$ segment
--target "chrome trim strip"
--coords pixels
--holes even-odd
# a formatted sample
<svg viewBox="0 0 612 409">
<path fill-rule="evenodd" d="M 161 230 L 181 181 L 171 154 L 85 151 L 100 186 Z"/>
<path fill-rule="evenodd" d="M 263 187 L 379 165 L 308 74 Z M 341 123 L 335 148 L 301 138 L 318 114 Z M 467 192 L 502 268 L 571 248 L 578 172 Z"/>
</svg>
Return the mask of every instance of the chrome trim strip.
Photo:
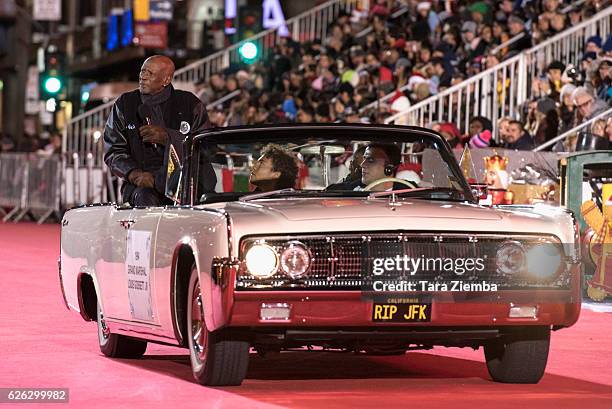
<svg viewBox="0 0 612 409">
<path fill-rule="evenodd" d="M 267 235 L 263 234 L 251 235 L 246 235 L 241 238 L 241 241 L 264 238 L 268 240 L 284 240 L 334 237 L 335 238 L 350 238 L 367 236 L 371 237 L 397 235 L 398 237 L 409 237 L 454 238 L 464 238 L 468 240 L 476 238 L 477 240 L 490 238 L 495 239 L 503 238 L 510 240 L 514 238 L 521 239 L 529 238 L 544 239 L 552 239 L 558 244 L 562 244 L 560 238 L 553 234 L 519 233 L 514 232 L 509 234 L 495 233 L 468 232 L 460 233 L 455 232 L 433 231 L 429 232 L 417 231 L 413 232 L 408 230 L 394 230 L 396 231 L 356 232 L 323 232 L 315 234 L 309 233 L 295 233 L 280 235 Z"/>
</svg>

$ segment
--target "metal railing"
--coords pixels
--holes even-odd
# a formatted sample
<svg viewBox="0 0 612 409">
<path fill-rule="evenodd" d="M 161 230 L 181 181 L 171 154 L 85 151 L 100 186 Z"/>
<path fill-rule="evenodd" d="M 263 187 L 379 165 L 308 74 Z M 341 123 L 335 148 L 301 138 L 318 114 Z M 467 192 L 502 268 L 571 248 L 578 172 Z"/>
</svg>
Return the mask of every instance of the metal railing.
<svg viewBox="0 0 612 409">
<path fill-rule="evenodd" d="M 562 141 L 573 135 L 590 128 L 593 123 L 597 121 L 602 119 L 606 119 L 612 116 L 612 108 L 611 108 L 597 115 L 591 119 L 576 126 L 572 128 L 552 139 L 536 147 L 533 151 L 539 151 L 543 150 L 548 147 L 555 144 L 560 141 Z"/>
<path fill-rule="evenodd" d="M 501 50 L 508 47 L 512 44 L 516 42 L 526 36 L 528 34 L 524 31 L 523 31 L 504 42 L 491 49 L 490 53 L 494 55 L 495 55 Z"/>
<path fill-rule="evenodd" d="M 485 116 L 492 121 L 494 136 L 498 119 L 505 116 L 517 117 L 518 109 L 523 103 L 532 97 L 532 83 L 551 61 L 558 60 L 566 64 L 578 64 L 587 37 L 596 34 L 605 39 L 611 31 L 612 7 L 608 7 L 588 20 L 553 37 L 534 47 L 440 93 L 416 104 L 405 110 L 385 119 L 385 123 L 389 123 L 427 126 L 434 122 L 452 122 L 463 132 L 467 132 L 470 117 L 480 115 Z"/>
<path fill-rule="evenodd" d="M 207 110 L 209 111 L 218 105 L 222 104 L 233 99 L 242 93 L 242 89 L 237 89 L 211 102 L 206 105 Z"/>
</svg>

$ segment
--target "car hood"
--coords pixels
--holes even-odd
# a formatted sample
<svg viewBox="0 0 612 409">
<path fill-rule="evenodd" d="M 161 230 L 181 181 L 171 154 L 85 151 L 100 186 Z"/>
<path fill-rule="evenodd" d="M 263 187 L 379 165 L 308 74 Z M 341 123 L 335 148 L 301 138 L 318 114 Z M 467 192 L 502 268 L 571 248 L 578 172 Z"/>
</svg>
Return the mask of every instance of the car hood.
<svg viewBox="0 0 612 409">
<path fill-rule="evenodd" d="M 507 232 L 524 233 L 547 233 L 557 235 L 562 241 L 572 240 L 573 229 L 570 216 L 562 209 L 547 206 L 545 207 L 490 208 L 467 203 L 413 199 L 407 199 L 399 205 L 392 205 L 387 198 L 381 199 L 316 198 L 310 199 L 262 199 L 245 202 L 218 203 L 215 207 L 224 209 L 230 216 L 234 230 L 239 236 L 253 234 L 311 233 L 342 231 L 395 231 L 399 230 L 426 231 L 488 232 L 493 233 Z"/>
<path fill-rule="evenodd" d="M 419 218 L 426 217 L 430 218 L 496 220 L 500 219 L 499 215 L 484 208 L 448 202 L 413 200 L 399 202 L 395 205 L 389 205 L 389 198 L 375 200 L 359 199 L 319 199 L 275 200 L 262 200 L 249 202 L 246 206 L 242 204 L 229 205 L 228 210 L 233 213 L 240 209 L 248 209 L 247 212 L 252 212 L 282 216 L 288 220 L 295 221 L 341 219 L 347 219 L 396 218 L 400 217 Z"/>
</svg>

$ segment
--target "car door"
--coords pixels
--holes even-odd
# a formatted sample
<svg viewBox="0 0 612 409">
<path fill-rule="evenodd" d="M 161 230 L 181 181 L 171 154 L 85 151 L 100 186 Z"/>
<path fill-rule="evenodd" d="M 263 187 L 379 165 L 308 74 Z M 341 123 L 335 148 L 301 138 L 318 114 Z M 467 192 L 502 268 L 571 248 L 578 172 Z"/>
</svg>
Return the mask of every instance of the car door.
<svg viewBox="0 0 612 409">
<path fill-rule="evenodd" d="M 133 221 L 132 214 L 133 209 L 128 206 L 113 206 L 108 213 L 103 231 L 99 236 L 100 243 L 96 243 L 100 248 L 101 255 L 96 262 L 95 268 L 99 285 L 100 297 L 105 318 L 116 320 L 130 320 L 126 275 L 125 273 L 127 242 L 127 234 Z"/>
<path fill-rule="evenodd" d="M 155 245 L 157 229 L 163 208 L 159 207 L 152 207 L 148 208 L 136 208 L 131 211 L 131 225 L 127 231 L 126 242 L 126 260 L 124 271 L 128 303 L 127 313 L 131 321 L 158 324 L 157 303 L 155 293 L 156 289 L 155 268 Z"/>
</svg>

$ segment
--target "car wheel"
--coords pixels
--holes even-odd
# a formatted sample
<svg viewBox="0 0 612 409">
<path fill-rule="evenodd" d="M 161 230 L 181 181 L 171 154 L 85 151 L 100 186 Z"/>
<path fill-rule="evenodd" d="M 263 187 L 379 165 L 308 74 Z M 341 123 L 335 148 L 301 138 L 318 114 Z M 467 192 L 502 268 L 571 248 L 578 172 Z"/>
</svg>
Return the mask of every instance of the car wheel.
<svg viewBox="0 0 612 409">
<path fill-rule="evenodd" d="M 249 345 L 247 341 L 234 339 L 222 330 L 211 332 L 206 329 L 204 309 L 197 268 L 192 268 L 188 291 L 187 324 L 188 344 L 193 375 L 199 384 L 213 386 L 225 386 L 240 385 L 246 375 L 249 356 Z"/>
<path fill-rule="evenodd" d="M 547 362 L 550 342 L 550 328 L 535 327 L 525 329 L 519 332 L 504 335 L 500 338 L 485 345 L 484 349 L 487 366 L 490 375 L 494 381 L 506 383 L 533 384 L 539 382 L 544 373 Z"/>
<path fill-rule="evenodd" d="M 147 342 L 145 341 L 134 339 L 117 334 L 111 334 L 105 323 L 103 314 L 99 303 L 98 302 L 97 313 L 98 339 L 101 352 L 108 357 L 119 358 L 140 358 L 145 353 L 147 346 Z"/>
</svg>

